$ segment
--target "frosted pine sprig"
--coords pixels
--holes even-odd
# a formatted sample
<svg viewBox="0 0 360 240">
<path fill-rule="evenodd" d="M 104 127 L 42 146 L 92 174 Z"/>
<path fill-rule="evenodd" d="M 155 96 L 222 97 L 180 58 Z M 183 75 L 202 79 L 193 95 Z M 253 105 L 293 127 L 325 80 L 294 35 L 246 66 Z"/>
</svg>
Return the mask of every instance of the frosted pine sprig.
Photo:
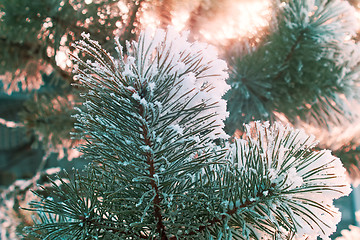
<svg viewBox="0 0 360 240">
<path fill-rule="evenodd" d="M 208 217 L 210 209 L 205 208 L 210 203 L 204 196 L 210 195 L 213 189 L 206 189 L 210 193 L 195 189 L 190 179 L 195 179 L 199 171 L 206 165 L 221 161 L 225 154 L 225 149 L 218 151 L 214 150 L 213 139 L 228 137 L 223 130 L 223 121 L 227 115 L 225 101 L 222 96 L 229 86 L 225 83 L 227 64 L 218 58 L 215 48 L 203 43 L 196 42 L 192 43 L 188 42 L 186 33 L 179 34 L 170 28 L 166 30 L 146 30 L 140 33 L 139 40 L 126 43 L 126 49 L 115 39 L 116 56 L 112 56 L 87 34 L 82 35 L 84 39 L 76 43 L 75 47 L 87 55 L 88 61 L 74 56 L 78 67 L 76 74 L 80 86 L 86 90 L 83 94 L 84 106 L 75 117 L 79 120 L 76 126 L 79 136 L 86 139 L 87 144 L 82 147 L 83 157 L 90 161 L 100 163 L 91 166 L 96 169 L 97 179 L 103 178 L 109 182 L 101 183 L 97 192 L 102 193 L 116 185 L 116 193 L 104 195 L 104 211 L 120 220 L 112 223 L 121 230 L 108 229 L 104 235 L 114 234 L 123 237 L 127 235 L 131 238 L 173 239 L 183 237 L 194 228 L 203 226 L 203 217 Z M 116 202 L 115 210 L 107 207 Z M 92 225 L 96 219 L 87 221 Z M 206 234 L 197 231 L 195 235 Z M 129 209 L 135 212 L 129 214 Z"/>
<path fill-rule="evenodd" d="M 271 126 L 267 123 L 254 122 L 252 127 L 246 124 L 246 139 L 237 140 L 233 149 L 231 160 L 238 170 L 241 179 L 247 181 L 242 187 L 253 184 L 254 188 L 246 195 L 235 195 L 232 201 L 238 206 L 254 207 L 255 211 L 263 212 L 272 223 L 268 224 L 273 227 L 278 234 L 283 235 L 295 234 L 297 238 L 315 239 L 319 236 L 326 240 L 336 229 L 336 224 L 340 221 L 341 213 L 333 205 L 333 200 L 349 194 L 351 189 L 346 177 L 344 169 L 340 160 L 331 154 L 329 150 L 314 151 L 313 147 L 317 145 L 314 137 L 306 134 L 303 130 L 295 129 L 289 126 L 284 126 L 277 121 Z M 248 224 L 249 229 L 253 229 L 255 233 L 266 224 L 260 221 Z M 266 235 L 263 230 L 260 235 Z"/>
<path fill-rule="evenodd" d="M 117 84 L 120 89 L 124 89 L 129 92 L 133 92 L 132 97 L 147 107 L 159 108 L 160 116 L 171 115 L 178 106 L 185 104 L 187 109 L 202 109 L 197 118 L 207 118 L 201 120 L 204 125 L 209 125 L 219 126 L 210 134 L 211 138 L 228 137 L 222 129 L 224 125 L 223 121 L 228 115 L 226 108 L 226 102 L 222 97 L 229 88 L 225 81 L 228 75 L 226 62 L 218 58 L 216 48 L 204 43 L 196 42 L 192 43 L 187 40 L 188 32 L 180 33 L 176 32 L 173 28 L 169 27 L 166 31 L 159 29 L 155 31 L 148 29 L 141 32 L 138 41 L 127 42 L 126 49 L 127 54 L 122 53 L 124 48 L 115 38 L 117 57 L 110 56 L 96 41 L 90 39 L 90 34 L 82 34 L 84 40 L 79 41 L 73 46 L 86 53 L 97 58 L 95 62 L 89 60 L 85 62 L 75 56 L 75 60 L 86 70 L 76 70 L 76 78 L 86 85 L 99 85 L 99 78 L 104 78 L 100 84 L 106 87 Z M 184 129 L 184 122 L 179 119 L 172 123 Z M 159 94 L 168 90 L 169 94 Z M 167 106 L 163 106 L 165 101 Z M 208 118 L 209 114 L 213 116 Z"/>
</svg>

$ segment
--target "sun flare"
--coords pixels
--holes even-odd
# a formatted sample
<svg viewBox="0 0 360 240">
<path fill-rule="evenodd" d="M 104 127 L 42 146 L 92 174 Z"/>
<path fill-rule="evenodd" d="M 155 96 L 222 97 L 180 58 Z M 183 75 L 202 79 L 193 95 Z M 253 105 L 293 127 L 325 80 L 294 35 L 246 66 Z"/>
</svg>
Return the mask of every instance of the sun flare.
<svg viewBox="0 0 360 240">
<path fill-rule="evenodd" d="M 202 31 L 201 29 L 201 33 L 205 38 L 206 40 L 210 40 L 219 42 L 231 39 L 241 38 L 245 36 L 253 36 L 257 34 L 257 30 L 267 26 L 269 21 L 270 13 L 270 2 L 267 0 L 254 0 L 250 1 L 236 1 L 232 3 L 233 6 L 225 9 L 221 15 L 221 16 L 208 23 Z"/>
</svg>

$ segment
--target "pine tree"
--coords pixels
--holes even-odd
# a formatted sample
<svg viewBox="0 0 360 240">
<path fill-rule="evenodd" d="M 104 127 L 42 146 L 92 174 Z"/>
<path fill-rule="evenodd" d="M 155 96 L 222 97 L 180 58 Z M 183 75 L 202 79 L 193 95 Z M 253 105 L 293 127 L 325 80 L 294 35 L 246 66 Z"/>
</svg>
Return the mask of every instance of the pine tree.
<svg viewBox="0 0 360 240">
<path fill-rule="evenodd" d="M 317 142 L 303 131 L 276 123 L 272 126 L 257 122 L 246 130 L 247 137 L 232 144 L 216 145 L 214 139 L 227 137 L 222 128 L 226 114 L 224 101 L 220 98 L 228 88 L 224 80 L 226 76 L 226 63 L 218 59 L 213 48 L 204 44 L 187 42 L 186 37 L 170 29 L 166 32 L 159 30 L 152 35 L 149 31 L 143 31 L 137 42 L 133 41 L 125 48 L 128 54 L 124 57 L 122 45 L 116 40 L 117 57 L 113 57 L 87 35 L 83 34 L 84 40 L 77 42 L 76 48 L 88 55 L 87 61 L 75 57 L 79 66 L 76 77 L 84 91 L 83 96 L 85 109 L 79 109 L 76 137 L 80 135 L 88 142 L 81 147 L 82 156 L 90 162 L 83 174 L 76 172 L 65 180 L 59 177 L 60 184 L 53 182 L 52 188 L 45 189 L 46 195 L 37 193 L 40 200 L 31 202 L 30 209 L 39 213 L 38 223 L 30 229 L 30 233 L 43 239 L 242 239 L 310 237 L 328 237 L 335 229 L 336 223 L 340 220 L 338 211 L 332 206 L 332 199 L 348 194 L 351 190 L 345 179 L 345 172 L 339 159 L 332 156 L 329 150 L 311 151 Z"/>
<path fill-rule="evenodd" d="M 273 1 L 270 24 L 248 39 L 234 39 L 226 43 L 212 42 L 228 62 L 229 69 L 214 55 L 215 49 L 205 44 L 187 42 L 185 35 L 179 35 L 174 31 L 138 34 L 146 27 L 145 17 L 149 14 L 157 17 L 155 25 L 164 28 L 171 23 L 177 13 L 185 10 L 190 14 L 184 28 L 190 30 L 188 39 L 206 41 L 202 31 L 212 19 L 220 16 L 224 7 L 230 8 L 233 4 L 231 0 L 211 1 L 114 1 L 50 0 L 44 1 L 0 0 L 1 79 L 5 92 L 31 91 L 23 94 L 29 97 L 20 115 L 21 123 L 0 121 L 8 126 L 24 126 L 38 136 L 38 141 L 46 151 L 40 171 L 49 154 L 54 151 L 71 158 L 71 149 L 81 142 L 82 158 L 89 162 L 85 171 L 53 179 L 53 186 L 34 191 L 40 200 L 31 204 L 31 210 L 38 213 L 36 224 L 30 231 L 33 238 L 64 239 L 90 239 L 95 238 L 136 239 L 140 238 L 167 239 L 256 238 L 260 236 L 279 238 L 329 236 L 339 220 L 339 214 L 333 208 L 331 200 L 350 193 L 339 160 L 321 148 L 332 148 L 355 180 L 359 177 L 359 142 L 356 136 L 339 142 L 322 141 L 316 149 L 314 139 L 300 130 L 295 130 L 289 125 L 304 126 L 324 139 L 323 131 L 331 133 L 340 125 L 357 120 L 356 113 L 348 103 L 358 95 L 358 39 L 354 9 L 345 1 L 327 0 Z M 70 52 L 76 60 L 75 64 L 60 65 L 57 59 L 64 51 Z M 227 134 L 240 133 L 243 139 L 230 141 L 222 129 L 227 116 L 225 129 Z M 84 40 L 71 47 L 70 42 L 79 39 L 82 32 L 90 33 L 96 41 L 83 34 Z M 115 49 L 112 45 L 114 36 L 118 36 Z M 330 193 L 324 198 L 318 196 L 320 192 Z M 77 72 L 74 82 L 72 70 Z M 225 77 L 231 88 L 224 84 Z M 82 60 L 87 53 L 89 60 Z M 37 174 L 33 183 L 40 179 Z M 348 1 L 355 6 L 357 1 Z M 71 130 L 75 135 L 70 139 Z"/>
</svg>

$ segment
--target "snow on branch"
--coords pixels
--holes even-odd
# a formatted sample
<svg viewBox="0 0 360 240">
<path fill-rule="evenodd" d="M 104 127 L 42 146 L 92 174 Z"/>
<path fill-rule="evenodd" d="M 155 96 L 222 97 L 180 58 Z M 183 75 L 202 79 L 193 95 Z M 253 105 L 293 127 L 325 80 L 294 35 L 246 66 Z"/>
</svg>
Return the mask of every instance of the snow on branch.
<svg viewBox="0 0 360 240">
<path fill-rule="evenodd" d="M 255 122 L 253 127 L 246 126 L 246 137 L 231 145 L 224 140 L 224 147 L 215 145 L 213 139 L 228 136 L 222 131 L 223 121 L 227 115 L 225 101 L 220 98 L 228 88 L 226 82 L 226 64 L 218 58 L 213 48 L 205 44 L 188 42 L 185 34 L 178 34 L 173 29 L 141 32 L 139 40 L 127 44 L 125 55 L 121 45 L 116 41 L 118 56 L 113 57 L 87 35 L 75 45 L 80 51 L 88 55 L 88 60 L 76 59 L 79 66 L 76 77 L 83 89 L 84 106 L 77 115 L 77 134 L 86 139 L 87 144 L 82 146 L 83 158 L 91 162 L 83 175 L 75 172 L 69 183 L 58 186 L 55 182 L 49 194 L 56 197 L 39 196 L 42 200 L 38 202 L 32 202 L 30 210 L 38 212 L 41 218 L 29 232 L 42 234 L 50 239 L 59 235 L 76 239 L 165 239 L 258 239 L 262 236 L 266 239 L 300 237 L 328 237 L 334 230 L 340 218 L 338 210 L 333 207 L 332 200 L 348 194 L 350 190 L 340 160 L 332 156 L 329 150 L 314 151 L 315 139 L 301 131 L 276 123 L 272 125 Z"/>
<path fill-rule="evenodd" d="M 269 225 L 275 234 L 288 235 L 292 232 L 299 238 L 315 239 L 319 236 L 326 240 L 336 229 L 336 225 L 340 220 L 341 214 L 333 205 L 333 200 L 349 194 L 351 189 L 346 177 L 344 169 L 340 160 L 332 155 L 329 150 L 316 151 L 312 149 L 317 145 L 314 136 L 309 136 L 302 130 L 294 129 L 289 126 L 284 126 L 277 121 L 271 126 L 267 123 L 255 122 L 252 127 L 246 124 L 246 139 L 237 140 L 232 151 L 231 162 L 236 167 L 240 178 L 245 182 L 231 200 L 235 203 L 231 205 L 238 208 L 239 216 L 245 218 L 248 211 L 254 211 L 260 215 L 265 215 L 270 222 L 253 219 L 248 228 L 260 230 Z M 252 206 L 252 210 L 245 211 L 240 208 Z M 250 185 L 252 190 L 248 190 Z"/>
</svg>

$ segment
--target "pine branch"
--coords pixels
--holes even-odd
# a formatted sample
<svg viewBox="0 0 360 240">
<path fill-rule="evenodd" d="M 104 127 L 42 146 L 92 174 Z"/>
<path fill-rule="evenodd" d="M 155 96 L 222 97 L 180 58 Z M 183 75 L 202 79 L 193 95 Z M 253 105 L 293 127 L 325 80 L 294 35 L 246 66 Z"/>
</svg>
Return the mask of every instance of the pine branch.
<svg viewBox="0 0 360 240">
<path fill-rule="evenodd" d="M 333 158 L 329 151 L 311 152 L 316 142 L 302 131 L 283 126 L 277 122 L 271 127 L 267 124 L 255 123 L 254 127 L 246 126 L 245 139 L 236 141 L 231 147 L 225 144 L 225 148 L 214 145 L 213 140 L 219 137 L 227 137 L 221 129 L 222 121 L 226 115 L 224 101 L 220 98 L 227 88 L 224 82 L 226 67 L 222 61 L 215 58 L 211 47 L 196 43 L 189 43 L 184 36 L 170 29 L 166 32 L 159 30 L 154 33 L 147 31 L 141 33 L 138 42 L 134 41 L 126 47 L 128 55 L 124 57 L 120 42 L 116 40 L 118 59 L 113 57 L 85 33 L 75 47 L 92 59 L 85 61 L 75 57 L 79 67 L 76 77 L 83 89 L 84 108 L 78 110 L 76 131 L 87 143 L 81 147 L 84 158 L 91 162 L 83 176 L 77 173 L 68 182 L 59 177 L 60 184 L 53 181 L 52 199 L 39 195 L 41 201 L 31 203 L 30 210 L 40 212 L 41 218 L 31 229 L 46 238 L 64 236 L 79 240 L 85 237 L 106 238 L 136 238 L 170 240 L 186 238 L 198 239 L 215 237 L 229 239 L 258 239 L 258 231 L 266 238 L 288 237 L 297 234 L 301 236 L 312 235 L 329 236 L 337 222 L 337 211 L 333 211 L 332 200 L 350 192 L 349 184 L 338 184 L 345 179 L 339 159 Z"/>
<path fill-rule="evenodd" d="M 242 209 L 245 209 L 250 207 L 254 204 L 260 203 L 256 200 L 250 201 L 251 200 L 246 200 L 246 202 L 237 207 L 232 208 L 234 209 L 228 210 L 224 215 L 223 213 L 221 218 L 219 218 L 215 217 L 207 222 L 208 223 L 204 225 L 199 227 L 197 230 L 189 232 L 181 237 L 187 237 L 191 236 L 196 235 L 201 232 L 202 232 L 208 228 L 211 228 L 211 226 L 216 224 L 221 223 L 228 217 L 230 216 L 230 217 L 238 212 Z M 179 238 L 175 237 L 172 237 L 168 239 L 171 240 L 175 240 Z M 259 197 L 260 197 L 264 196 L 261 194 L 256 195 Z M 269 193 L 269 196 L 271 196 L 271 190 Z"/>
<path fill-rule="evenodd" d="M 84 118 L 79 118 L 83 124 L 79 126 L 86 132 L 93 133 L 85 136 L 90 143 L 84 151 L 85 155 L 93 157 L 102 154 L 106 160 L 95 158 L 102 166 L 98 173 L 110 181 L 114 176 L 131 185 L 136 189 L 135 193 L 143 197 L 150 191 L 154 193 L 149 200 L 152 204 L 153 211 L 146 219 L 151 217 L 151 223 L 155 222 L 155 232 L 149 232 L 150 236 L 155 234 L 162 239 L 166 239 L 177 231 L 178 226 L 165 226 L 165 220 L 170 211 L 164 202 L 167 194 L 180 194 L 187 191 L 190 183 L 186 183 L 183 190 L 170 187 L 186 176 L 183 172 L 197 172 L 202 166 L 202 162 L 221 157 L 207 151 L 205 143 L 210 141 L 206 137 L 219 127 L 219 120 L 214 120 L 215 115 L 210 110 L 223 101 L 214 101 L 204 98 L 212 89 L 208 79 L 223 77 L 223 72 L 215 74 L 211 68 L 223 68 L 222 61 L 214 61 L 199 54 L 198 45 L 185 42 L 183 38 L 173 32 L 168 35 L 160 31 L 156 33 L 163 38 L 172 37 L 182 42 L 177 45 L 184 47 L 179 53 L 161 42 L 151 42 L 145 41 L 148 36 L 143 34 L 133 48 L 127 50 L 131 55 L 127 57 L 129 63 L 122 58 L 121 46 L 118 47 L 120 62 L 116 61 L 94 41 L 83 35 L 89 43 L 81 42 L 78 48 L 96 59 L 96 63 L 85 62 L 77 58 L 78 63 L 87 69 L 79 71 L 78 77 L 83 85 L 90 90 L 86 97 L 90 111 L 85 115 L 90 118 L 88 122 L 83 122 Z M 183 69 L 173 71 L 173 63 L 175 59 L 186 64 Z M 125 178 L 131 179 L 136 178 L 143 179 L 141 187 L 129 182 Z M 194 81 L 186 75 L 192 76 L 196 71 L 197 87 L 187 81 Z M 202 150 L 204 154 L 198 153 L 197 159 L 192 159 L 191 154 Z M 113 98 L 121 102 L 122 108 L 118 108 L 114 103 Z M 121 218 L 126 217 L 120 210 L 126 206 L 118 206 Z M 114 108 L 122 111 L 122 115 L 114 114 Z M 151 58 L 154 50 L 159 52 L 155 59 Z M 108 176 L 107 171 L 115 171 L 113 175 Z M 116 143 L 116 148 L 106 148 Z M 128 194 L 129 190 L 123 189 L 123 194 Z M 192 48 L 196 49 L 196 53 L 191 55 Z M 143 170 L 143 164 L 145 160 L 147 168 Z M 156 86 L 155 90 L 150 88 L 152 84 Z M 195 141 L 194 136 L 198 136 L 199 141 Z M 119 171 L 119 162 L 121 167 L 124 171 Z M 134 206 L 135 210 L 143 205 Z M 155 71 L 150 69 L 160 67 Z M 225 111 L 219 109 L 219 114 Z M 133 62 L 132 57 L 138 60 Z M 120 137 L 125 135 L 127 139 Z M 147 185 L 151 187 L 149 191 Z M 220 97 L 219 93 L 215 94 Z"/>
<path fill-rule="evenodd" d="M 85 216 L 79 216 L 79 220 L 85 225 L 89 225 L 94 226 L 105 229 L 106 231 L 110 231 L 114 233 L 117 233 L 125 235 L 134 235 L 138 238 L 143 239 L 148 239 L 148 237 L 140 233 L 135 233 L 127 231 L 123 231 L 119 230 L 116 226 L 109 226 L 109 224 L 103 224 L 93 219 L 91 219 Z"/>
<path fill-rule="evenodd" d="M 149 167 L 148 171 L 149 171 L 150 184 L 152 188 L 155 192 L 155 196 L 153 201 L 154 207 L 154 216 L 157 220 L 157 230 L 160 234 L 161 240 L 166 240 L 168 239 L 166 235 L 165 228 L 163 221 L 162 210 L 160 206 L 161 203 L 160 194 L 159 188 L 154 179 L 155 172 L 154 159 L 154 158 L 151 153 L 146 153 L 146 163 L 147 163 Z M 142 130 L 142 134 L 144 141 L 145 145 L 152 149 L 152 144 L 151 140 L 148 135 L 149 133 L 147 127 L 144 125 L 141 126 Z M 147 117 L 144 113 L 144 109 L 142 105 L 140 105 L 139 108 L 140 116 L 141 116 L 146 120 L 144 121 L 148 121 Z M 137 89 L 138 92 L 141 89 Z"/>
<path fill-rule="evenodd" d="M 338 121 L 340 114 L 349 117 L 346 104 L 339 96 L 344 94 L 352 100 L 354 91 L 358 91 L 356 75 L 359 60 L 357 56 L 357 45 L 353 42 L 344 42 L 345 37 L 353 37 L 356 31 L 349 26 L 354 26 L 356 20 L 353 17 L 353 9 L 345 2 L 338 1 L 320 2 L 313 2 L 302 0 L 295 2 L 291 1 L 287 3 L 277 11 L 277 27 L 264 38 L 260 44 L 246 56 L 241 56 L 235 59 L 232 64 L 232 70 L 229 81 L 232 86 L 226 97 L 229 101 L 228 107 L 230 112 L 230 116 L 227 121 L 227 129 L 232 132 L 236 129 L 242 129 L 242 124 L 255 120 L 272 120 L 277 118 L 274 112 L 279 112 L 285 115 L 290 122 L 294 122 L 299 118 L 307 122 L 314 121 L 321 125 L 325 126 L 329 123 Z"/>
<path fill-rule="evenodd" d="M 296 49 L 298 48 L 301 43 L 302 39 L 303 40 L 305 32 L 305 30 L 301 30 L 299 34 L 294 43 L 291 47 L 290 51 L 289 52 L 286 56 L 282 65 L 280 68 L 281 69 L 278 73 L 278 74 L 274 76 L 274 80 L 279 80 L 282 76 L 285 71 L 286 72 L 287 69 L 283 70 L 288 64 L 293 57 L 294 54 Z"/>
</svg>

